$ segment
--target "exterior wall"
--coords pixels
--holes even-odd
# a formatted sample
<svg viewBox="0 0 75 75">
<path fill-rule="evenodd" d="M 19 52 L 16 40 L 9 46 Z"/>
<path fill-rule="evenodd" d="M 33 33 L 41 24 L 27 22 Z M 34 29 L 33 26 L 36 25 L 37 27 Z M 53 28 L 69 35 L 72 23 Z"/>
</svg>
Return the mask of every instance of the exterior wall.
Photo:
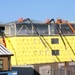
<svg viewBox="0 0 75 75">
<path fill-rule="evenodd" d="M 38 72 L 38 75 L 74 75 L 75 74 L 74 70 L 75 72 L 75 65 L 71 64 L 73 65 L 69 65 L 69 63 L 51 63 L 49 64 L 40 64 L 34 65 L 34 69 Z M 36 74 L 35 73 L 35 75 L 36 75 Z"/>
<path fill-rule="evenodd" d="M 53 63 L 55 64 L 40 64 L 34 65 L 34 69 L 40 74 L 38 75 L 52 75 L 52 69 L 55 70 L 59 69 L 58 68 L 58 63 Z M 57 71 L 56 73 L 58 74 Z M 35 73 L 35 75 L 36 75 L 36 74 Z"/>
<path fill-rule="evenodd" d="M 11 57 L 6 56 L 8 57 L 4 57 L 0 56 L 0 59 L 4 60 L 3 61 L 3 70 L 11 70 L 10 58 Z M 8 60 L 9 57 L 9 62 Z"/>
<path fill-rule="evenodd" d="M 14 37 L 9 37 L 5 39 L 6 41 L 6 45 L 9 51 L 10 50 L 14 55 L 15 56 L 11 57 L 12 65 L 21 65 L 32 64 L 36 64 L 36 63 L 38 64 L 49 63 L 62 62 L 75 61 L 75 54 L 74 56 L 75 50 L 75 37 L 74 35 L 70 36 L 68 35 L 67 37 L 65 34 L 65 36 L 67 40 L 67 42 L 63 36 L 63 38 L 66 45 L 65 46 L 60 36 L 56 36 L 56 35 L 54 36 L 43 36 L 43 37 L 41 36 L 42 39 L 45 44 L 46 45 L 44 45 L 38 36 L 18 36 L 16 37 L 12 36 Z M 52 44 L 51 41 L 52 38 L 54 38 L 58 39 L 58 43 L 56 44 Z M 52 54 L 52 50 L 59 50 L 59 51 L 58 55 L 54 55 Z"/>
</svg>

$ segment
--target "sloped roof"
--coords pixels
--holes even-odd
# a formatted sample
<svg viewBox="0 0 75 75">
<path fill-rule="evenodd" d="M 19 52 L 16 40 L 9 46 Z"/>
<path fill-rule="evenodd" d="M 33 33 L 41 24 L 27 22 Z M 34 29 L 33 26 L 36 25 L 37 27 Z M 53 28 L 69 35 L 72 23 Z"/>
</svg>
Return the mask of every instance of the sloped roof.
<svg viewBox="0 0 75 75">
<path fill-rule="evenodd" d="M 1 43 L 0 45 L 0 56 L 5 55 L 9 56 L 10 54 L 10 56 L 13 55 L 10 51 L 5 48 Z"/>
</svg>

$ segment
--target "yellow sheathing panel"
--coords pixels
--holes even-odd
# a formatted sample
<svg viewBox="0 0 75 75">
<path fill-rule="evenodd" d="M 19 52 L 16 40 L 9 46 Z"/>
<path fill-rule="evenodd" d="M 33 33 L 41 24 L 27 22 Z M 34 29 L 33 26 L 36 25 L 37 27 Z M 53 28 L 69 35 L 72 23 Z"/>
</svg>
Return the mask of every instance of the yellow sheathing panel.
<svg viewBox="0 0 75 75">
<path fill-rule="evenodd" d="M 6 38 L 6 45 L 9 50 L 13 53 L 14 53 L 14 55 L 11 60 L 12 61 L 12 65 L 21 65 L 30 64 L 45 63 L 60 62 L 70 61 L 73 60 L 75 61 L 75 54 L 74 56 L 75 50 L 75 36 L 66 36 L 67 42 L 63 36 L 63 38 L 65 42 L 67 48 L 65 48 L 65 47 L 60 37 L 61 36 L 43 36 L 45 37 L 41 39 L 44 41 L 45 45 L 44 45 L 38 36 L 24 36 L 22 37 L 10 37 Z M 58 38 L 59 40 L 59 44 L 51 44 L 51 38 Z M 59 55 L 57 56 L 53 56 L 52 54 L 52 50 L 59 50 Z M 46 44 L 46 48 L 45 46 Z"/>
</svg>

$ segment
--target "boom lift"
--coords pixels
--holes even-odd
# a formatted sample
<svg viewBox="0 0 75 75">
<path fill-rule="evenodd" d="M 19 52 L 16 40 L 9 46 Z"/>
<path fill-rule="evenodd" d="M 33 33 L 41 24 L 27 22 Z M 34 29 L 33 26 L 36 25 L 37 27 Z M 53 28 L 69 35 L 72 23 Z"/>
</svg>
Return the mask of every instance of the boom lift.
<svg viewBox="0 0 75 75">
<path fill-rule="evenodd" d="M 69 22 L 65 20 L 59 19 L 57 19 L 56 24 L 66 24 L 70 27 L 73 32 L 74 34 L 75 32 L 75 30 Z"/>
</svg>

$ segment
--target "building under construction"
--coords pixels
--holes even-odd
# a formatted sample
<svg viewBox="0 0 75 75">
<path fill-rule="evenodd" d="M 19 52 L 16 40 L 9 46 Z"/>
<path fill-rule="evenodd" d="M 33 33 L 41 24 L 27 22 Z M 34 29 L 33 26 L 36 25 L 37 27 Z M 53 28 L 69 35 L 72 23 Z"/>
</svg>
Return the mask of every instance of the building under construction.
<svg viewBox="0 0 75 75">
<path fill-rule="evenodd" d="M 22 18 L 17 21 L 11 22 L 0 26 L 1 31 L 1 43 L 15 55 L 11 58 L 12 64 L 12 69 L 17 70 L 18 70 L 19 75 L 26 75 L 24 74 L 31 75 L 75 75 L 75 23 L 71 23 L 67 21 L 60 19 L 55 20 L 57 21 L 53 20 L 55 19 L 47 20 L 47 22 L 41 22 L 33 21 L 28 18 L 26 19 L 22 19 Z"/>
</svg>

